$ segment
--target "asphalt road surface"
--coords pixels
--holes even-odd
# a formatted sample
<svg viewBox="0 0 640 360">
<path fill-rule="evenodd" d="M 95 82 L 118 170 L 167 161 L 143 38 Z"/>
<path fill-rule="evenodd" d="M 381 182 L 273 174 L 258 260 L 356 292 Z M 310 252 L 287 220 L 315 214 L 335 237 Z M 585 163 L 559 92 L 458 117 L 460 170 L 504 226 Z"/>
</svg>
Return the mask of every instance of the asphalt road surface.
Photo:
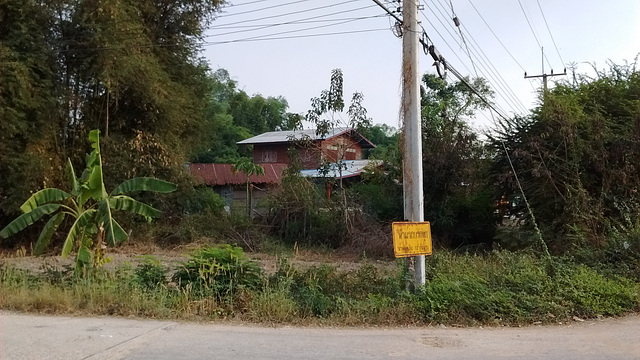
<svg viewBox="0 0 640 360">
<path fill-rule="evenodd" d="M 200 324 L 114 318 L 86 318 L 37 316 L 0 312 L 0 359 L 224 359 L 496 359 L 560 359 L 565 360 L 640 359 L 640 316 L 636 315 L 618 319 L 595 320 L 554 326 L 532 326 L 520 328 L 449 328 L 435 327 L 413 328 L 337 328 L 261 327 L 249 325 Z"/>
</svg>

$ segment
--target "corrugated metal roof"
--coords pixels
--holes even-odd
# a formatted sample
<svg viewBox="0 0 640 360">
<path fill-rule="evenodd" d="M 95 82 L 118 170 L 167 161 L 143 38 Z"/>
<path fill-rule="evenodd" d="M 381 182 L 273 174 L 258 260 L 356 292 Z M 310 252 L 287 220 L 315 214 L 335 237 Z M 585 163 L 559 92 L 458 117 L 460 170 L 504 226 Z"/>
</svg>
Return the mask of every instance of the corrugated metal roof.
<svg viewBox="0 0 640 360">
<path fill-rule="evenodd" d="M 218 163 L 214 164 L 193 163 L 188 165 L 191 174 L 195 177 L 200 179 L 206 184 L 211 186 L 232 185 L 239 185 L 246 184 L 246 176 L 241 172 L 233 173 L 233 164 L 222 164 Z M 288 166 L 285 164 L 260 164 L 264 169 L 265 175 L 251 175 L 249 179 L 252 184 L 280 184 L 283 170 Z"/>
<path fill-rule="evenodd" d="M 358 143 L 364 148 L 375 148 L 375 145 L 359 133 L 351 128 L 343 127 L 330 129 L 326 137 L 321 137 L 316 134 L 316 129 L 310 129 L 287 131 L 278 131 L 268 132 L 237 142 L 237 144 L 246 145 L 272 143 L 285 143 L 297 140 L 309 139 L 310 140 L 326 140 L 343 134 L 349 132 L 353 132 L 351 134 Z"/>
<path fill-rule="evenodd" d="M 342 179 L 360 175 L 363 171 L 366 166 L 372 163 L 374 166 L 378 166 L 382 164 L 382 160 L 346 160 L 341 163 L 343 163 L 342 174 Z M 330 163 L 328 174 L 323 174 L 320 170 L 316 169 L 304 170 L 301 171 L 301 175 L 305 177 L 311 177 L 315 178 L 322 177 L 329 177 L 339 179 L 340 177 L 340 172 L 337 163 Z"/>
</svg>

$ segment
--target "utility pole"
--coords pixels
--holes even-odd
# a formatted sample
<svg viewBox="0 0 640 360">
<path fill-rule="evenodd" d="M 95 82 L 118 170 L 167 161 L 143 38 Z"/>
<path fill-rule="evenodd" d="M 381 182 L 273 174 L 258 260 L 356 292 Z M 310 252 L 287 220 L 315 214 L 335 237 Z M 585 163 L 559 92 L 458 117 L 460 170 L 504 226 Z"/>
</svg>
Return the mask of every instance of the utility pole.
<svg viewBox="0 0 640 360">
<path fill-rule="evenodd" d="M 546 95 L 548 90 L 547 79 L 548 77 L 559 76 L 563 76 L 567 74 L 566 72 L 566 68 L 564 68 L 564 72 L 562 73 L 554 74 L 552 68 L 550 74 L 546 74 L 544 68 L 544 51 L 543 47 L 541 48 L 542 52 L 542 74 L 540 75 L 530 75 L 529 77 L 525 71 L 524 77 L 525 79 L 532 78 L 538 78 L 542 77 L 543 81 L 543 100 Z"/>
<path fill-rule="evenodd" d="M 418 26 L 418 0 L 403 0 L 403 19 L 402 26 L 403 48 L 403 63 L 402 67 L 403 81 L 403 99 L 402 110 L 404 126 L 403 133 L 403 182 L 404 204 L 404 216 L 407 221 L 416 222 L 424 221 L 422 154 L 422 144 L 420 102 L 419 61 L 418 46 L 420 33 Z M 416 287 L 425 285 L 425 255 L 414 256 L 415 283 Z"/>
</svg>

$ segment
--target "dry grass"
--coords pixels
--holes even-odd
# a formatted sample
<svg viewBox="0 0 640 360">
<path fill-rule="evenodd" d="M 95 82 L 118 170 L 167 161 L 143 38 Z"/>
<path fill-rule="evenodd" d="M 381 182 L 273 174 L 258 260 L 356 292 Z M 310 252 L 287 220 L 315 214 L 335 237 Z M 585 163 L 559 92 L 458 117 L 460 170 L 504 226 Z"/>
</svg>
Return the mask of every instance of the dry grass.
<svg viewBox="0 0 640 360">
<path fill-rule="evenodd" d="M 59 268 L 36 272 L 6 266 L 0 267 L 0 308 L 15 311 L 57 314 L 107 315 L 189 320 L 236 319 L 265 324 L 279 324 L 373 326 L 416 325 L 432 323 L 459 324 L 524 324 L 539 321 L 551 323 L 574 317 L 615 316 L 640 309 L 640 286 L 635 282 L 621 277 L 607 277 L 587 267 L 570 263 L 558 263 L 555 275 L 548 276 L 543 261 L 531 255 L 504 252 L 482 256 L 460 255 L 441 253 L 428 259 L 428 284 L 420 295 L 406 293 L 400 271 L 366 263 L 352 269 L 340 269 L 334 266 L 298 267 L 294 262 L 280 261 L 274 271 L 264 275 L 262 286 L 252 290 L 242 288 L 224 296 L 215 296 L 169 283 L 156 286 L 141 285 L 131 264 L 112 270 L 101 270 L 89 277 L 79 278 Z"/>
</svg>

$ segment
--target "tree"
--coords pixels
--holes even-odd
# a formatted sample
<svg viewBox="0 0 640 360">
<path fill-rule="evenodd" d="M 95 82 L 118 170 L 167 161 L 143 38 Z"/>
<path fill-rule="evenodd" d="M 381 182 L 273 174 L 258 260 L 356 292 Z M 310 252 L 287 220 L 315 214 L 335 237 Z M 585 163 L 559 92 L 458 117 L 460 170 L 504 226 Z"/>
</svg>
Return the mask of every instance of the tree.
<svg viewBox="0 0 640 360">
<path fill-rule="evenodd" d="M 467 123 L 467 119 L 486 107 L 485 103 L 462 82 L 449 83 L 432 74 L 425 74 L 422 79 L 421 95 L 422 117 L 424 189 L 425 199 L 425 218 L 432 222 L 434 231 L 443 243 L 456 246 L 467 243 L 491 242 L 496 221 L 493 215 L 493 194 L 490 188 L 491 184 L 486 180 L 490 158 L 486 155 L 485 146 Z M 483 78 L 468 80 L 484 97 L 491 97 L 492 93 Z"/>
<path fill-rule="evenodd" d="M 260 165 L 254 163 L 250 160 L 246 158 L 241 158 L 234 164 L 232 168 L 234 173 L 241 172 L 245 174 L 246 178 L 246 198 L 247 216 L 251 218 L 252 216 L 252 187 L 250 181 L 250 175 L 264 175 L 264 168 Z"/>
<path fill-rule="evenodd" d="M 0 224 L 4 225 L 30 189 L 42 186 L 61 186 L 64 179 L 58 175 L 69 157 L 76 166 L 83 162 L 85 138 L 91 129 L 101 129 L 104 136 L 101 146 L 105 156 L 104 169 L 116 176 L 106 180 L 109 187 L 132 176 L 154 176 L 177 181 L 183 176 L 184 162 L 197 154 L 208 135 L 209 124 L 205 116 L 209 86 L 207 79 L 208 68 L 200 54 L 203 33 L 223 2 L 219 0 L 59 0 L 54 1 L 8 0 L 0 3 L 0 128 Z"/>
<path fill-rule="evenodd" d="M 249 96 L 243 91 L 237 89 L 237 84 L 225 69 L 219 69 L 209 76 L 210 88 L 205 116 L 207 129 L 205 130 L 206 138 L 201 141 L 202 146 L 198 153 L 192 160 L 196 162 L 213 163 L 211 162 L 233 163 L 243 157 L 247 157 L 251 155 L 248 148 L 237 146 L 237 142 L 268 131 L 283 130 L 289 130 L 300 126 L 301 115 L 287 112 L 288 104 L 282 96 L 266 98 L 259 94 Z"/>
<path fill-rule="evenodd" d="M 640 76 L 635 63 L 622 65 L 610 64 L 609 69 L 595 71 L 595 77 L 577 74 L 569 82 L 562 82 L 546 94 L 544 101 L 530 116 L 503 121 L 490 139 L 496 155 L 493 175 L 504 196 L 516 206 L 509 213 L 525 222 L 530 221 L 519 198 L 519 191 L 513 179 L 511 165 L 501 149 L 505 146 L 541 229 L 552 250 L 565 251 L 587 246 L 596 247 L 603 246 L 612 235 L 619 234 L 627 236 L 640 226 L 637 215 L 640 210 L 640 166 Z"/>
<path fill-rule="evenodd" d="M 66 164 L 71 189 L 70 193 L 54 188 L 44 188 L 33 195 L 19 208 L 24 213 L 0 231 L 0 238 L 6 238 L 28 227 L 46 215 L 53 214 L 42 230 L 34 248 L 34 255 L 40 255 L 45 250 L 54 234 L 67 216 L 74 219 L 65 239 L 62 251 L 63 258 L 67 257 L 73 249 L 77 249 L 76 270 L 92 265 L 100 265 L 102 258 L 101 247 L 104 242 L 113 247 L 127 239 L 128 235 L 112 216 L 112 210 L 125 210 L 143 216 L 149 220 L 160 215 L 160 211 L 123 194 L 139 191 L 151 191 L 165 193 L 175 191 L 175 184 L 152 178 L 135 178 L 125 181 L 114 189 L 111 193 L 107 193 L 104 183 L 99 138 L 99 130 L 90 131 L 89 137 L 93 150 L 87 157 L 87 165 L 81 177 L 77 179 L 70 160 Z"/>
<path fill-rule="evenodd" d="M 29 197 L 29 191 L 45 182 L 56 183 L 58 179 L 55 169 L 63 165 L 63 160 L 51 155 L 57 153 L 55 133 L 57 132 L 56 121 L 56 56 L 47 50 L 50 43 L 50 28 L 54 15 L 37 1 L 29 0 L 12 0 L 0 2 L 0 226 L 7 223 L 24 198 Z"/>
<path fill-rule="evenodd" d="M 363 158 L 366 154 L 367 158 L 383 159 L 383 160 L 390 156 L 393 151 L 398 151 L 398 141 L 400 132 L 395 128 L 385 124 L 378 124 L 361 129 L 361 134 L 377 146 L 373 149 L 363 149 Z"/>
<path fill-rule="evenodd" d="M 321 138 L 325 138 L 331 133 L 340 128 L 348 128 L 358 130 L 362 130 L 371 126 L 371 119 L 367 117 L 367 111 L 363 105 L 364 97 L 362 93 L 357 92 L 353 94 L 348 110 L 348 121 L 343 120 L 340 113 L 344 111 L 345 104 L 343 96 L 343 74 L 341 69 L 335 69 L 331 71 L 330 89 L 323 90 L 319 96 L 311 99 L 311 109 L 307 112 L 306 119 L 316 127 L 316 135 Z M 345 225 L 348 221 L 347 204 L 347 200 L 343 185 L 342 173 L 345 165 L 344 161 L 347 148 L 349 145 L 345 143 L 338 143 L 337 160 L 335 164 L 330 164 L 325 160 L 323 166 L 327 173 L 330 167 L 335 166 L 339 175 L 339 186 L 341 194 L 344 213 Z"/>
</svg>

